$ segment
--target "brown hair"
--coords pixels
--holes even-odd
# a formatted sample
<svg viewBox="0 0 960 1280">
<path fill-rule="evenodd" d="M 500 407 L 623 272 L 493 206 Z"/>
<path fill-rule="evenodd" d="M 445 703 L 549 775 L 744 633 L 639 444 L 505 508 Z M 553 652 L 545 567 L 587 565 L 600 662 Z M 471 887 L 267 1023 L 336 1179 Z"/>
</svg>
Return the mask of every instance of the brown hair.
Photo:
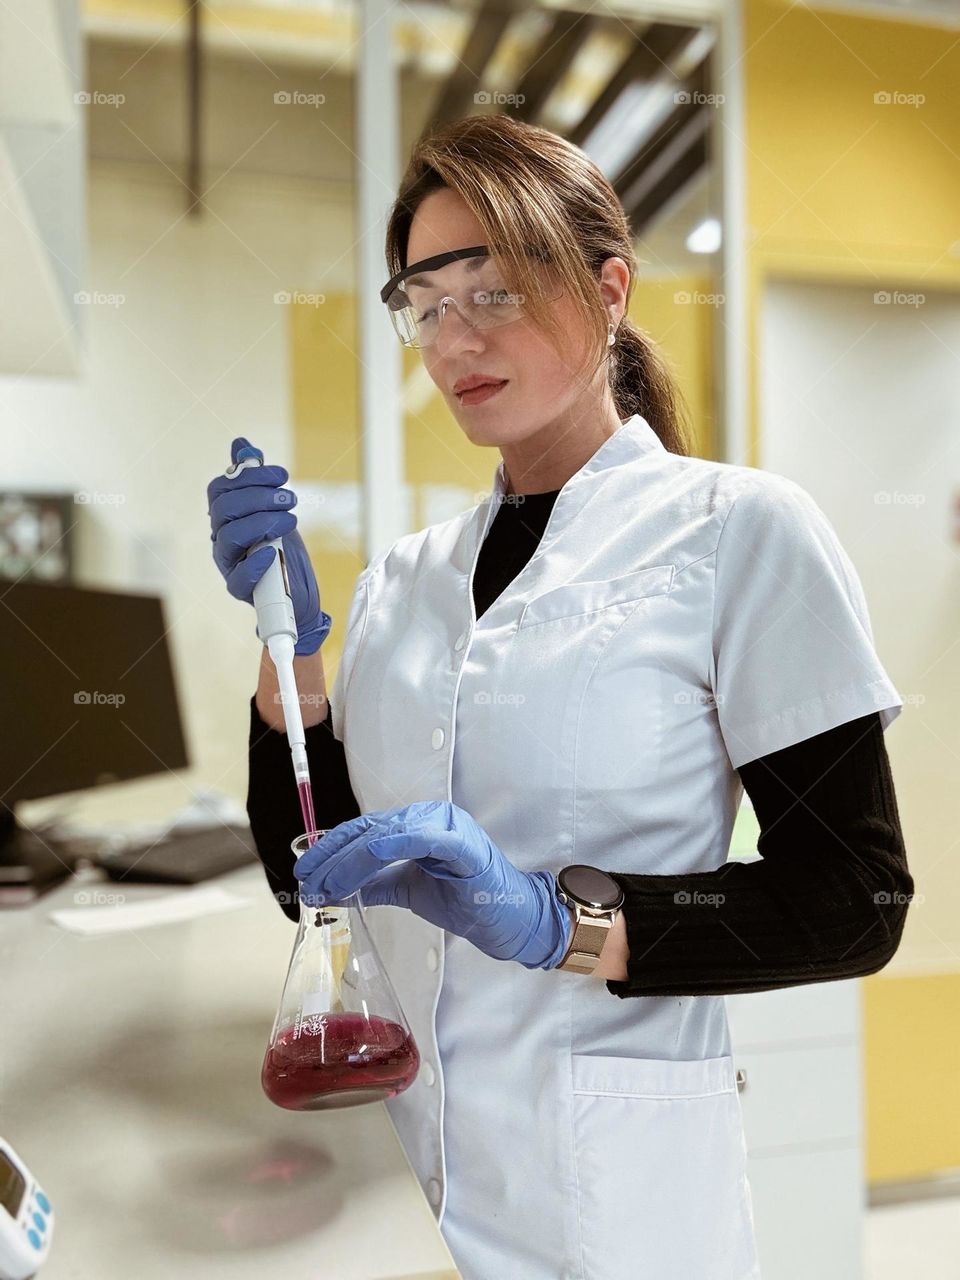
<svg viewBox="0 0 960 1280">
<path fill-rule="evenodd" d="M 603 260 L 612 255 L 623 259 L 631 273 L 626 298 L 628 307 L 637 271 L 637 260 L 625 211 L 609 181 L 581 149 L 549 130 L 503 114 L 467 116 L 424 133 L 416 142 L 389 218 L 386 236 L 387 270 L 391 276 L 405 267 L 410 228 L 418 206 L 434 189 L 449 188 L 458 193 L 482 225 L 486 243 L 502 263 L 512 286 L 523 297 L 526 314 L 559 346 L 567 339 L 544 296 L 543 279 L 529 252 L 561 276 L 564 289 L 588 319 L 591 344 L 601 351 L 599 363 L 608 360 L 608 380 L 621 420 L 641 413 L 670 452 L 689 454 L 686 404 L 657 343 L 624 314 L 613 348 L 607 345 L 609 319 L 597 285 Z"/>
</svg>

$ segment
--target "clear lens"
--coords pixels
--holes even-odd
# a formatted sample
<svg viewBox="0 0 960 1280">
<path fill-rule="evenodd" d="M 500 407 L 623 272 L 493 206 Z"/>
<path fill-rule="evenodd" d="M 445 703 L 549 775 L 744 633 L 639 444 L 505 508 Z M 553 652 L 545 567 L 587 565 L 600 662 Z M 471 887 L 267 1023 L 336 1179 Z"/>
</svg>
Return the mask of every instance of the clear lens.
<svg viewBox="0 0 960 1280">
<path fill-rule="evenodd" d="M 438 336 L 441 316 L 453 299 L 465 323 L 482 330 L 514 322 L 523 314 L 524 296 L 509 292 L 496 261 L 486 254 L 449 262 L 436 270 L 416 274 L 400 282 L 386 303 L 395 329 L 404 344 L 420 349 L 430 346 Z M 561 297 L 562 288 L 545 281 L 548 301 Z"/>
</svg>

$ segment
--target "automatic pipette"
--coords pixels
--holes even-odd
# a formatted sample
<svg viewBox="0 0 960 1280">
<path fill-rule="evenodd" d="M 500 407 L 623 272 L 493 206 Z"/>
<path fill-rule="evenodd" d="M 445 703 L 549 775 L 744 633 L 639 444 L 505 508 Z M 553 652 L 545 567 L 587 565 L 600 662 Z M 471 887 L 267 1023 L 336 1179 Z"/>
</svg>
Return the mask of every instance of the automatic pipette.
<svg viewBox="0 0 960 1280">
<path fill-rule="evenodd" d="M 253 589 L 253 601 L 256 611 L 258 636 L 266 645 L 277 672 L 285 723 L 306 833 L 315 834 L 316 826 L 299 695 L 294 676 L 293 662 L 298 633 L 281 537 L 260 542 L 249 549 L 248 555 L 266 546 L 274 547 L 277 554 Z M 224 473 L 227 478 L 234 478 L 242 468 L 263 465 L 263 454 L 255 447 L 247 445 L 239 449 L 236 463 L 232 463 Z"/>
</svg>

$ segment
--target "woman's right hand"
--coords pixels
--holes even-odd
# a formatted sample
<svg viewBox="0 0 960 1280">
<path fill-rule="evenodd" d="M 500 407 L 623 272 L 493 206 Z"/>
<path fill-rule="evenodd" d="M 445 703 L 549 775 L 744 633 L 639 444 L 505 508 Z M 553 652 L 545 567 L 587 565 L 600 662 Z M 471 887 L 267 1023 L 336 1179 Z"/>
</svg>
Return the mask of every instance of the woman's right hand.
<svg viewBox="0 0 960 1280">
<path fill-rule="evenodd" d="M 329 616 L 321 610 L 317 581 L 309 556 L 296 526 L 297 520 L 292 510 L 298 499 L 293 491 L 282 487 L 290 476 L 283 466 L 260 465 L 241 469 L 232 479 L 218 474 L 208 485 L 207 492 L 214 560 L 225 580 L 229 593 L 238 599 L 253 604 L 253 589 L 275 558 L 275 548 L 265 547 L 248 556 L 249 548 L 260 542 L 281 537 L 299 637 L 294 652 L 299 655 L 310 654 L 318 649 L 329 629 Z M 232 441 L 231 458 L 235 464 L 242 448 L 254 447 L 243 436 Z"/>
</svg>

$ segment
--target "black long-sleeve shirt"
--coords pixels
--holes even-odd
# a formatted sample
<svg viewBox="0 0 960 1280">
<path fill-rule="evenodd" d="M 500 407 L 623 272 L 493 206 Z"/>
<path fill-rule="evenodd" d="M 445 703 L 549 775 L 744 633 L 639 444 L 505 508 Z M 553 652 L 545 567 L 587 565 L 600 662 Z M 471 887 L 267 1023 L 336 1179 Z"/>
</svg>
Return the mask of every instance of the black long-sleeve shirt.
<svg viewBox="0 0 960 1280">
<path fill-rule="evenodd" d="M 711 871 L 672 875 L 611 873 L 625 891 L 623 910 L 629 950 L 626 980 L 607 980 L 608 991 L 618 996 L 728 994 L 859 976 L 880 970 L 898 949 L 912 886 L 879 713 L 874 712 L 742 765 L 738 772 L 760 823 L 757 861 L 727 863 Z M 301 832 L 302 822 L 286 736 L 268 727 L 259 715 L 253 696 L 250 703 L 248 817 L 271 890 L 292 921 L 300 916 L 290 843 Z M 475 611 L 479 618 L 527 562 L 540 540 L 558 490 L 502 504 L 480 549 L 474 580 Z M 328 707 L 327 719 L 304 732 L 311 773 L 318 780 L 316 817 L 319 828 L 330 828 L 361 813 L 350 784 L 343 745 L 334 735 Z"/>
</svg>

